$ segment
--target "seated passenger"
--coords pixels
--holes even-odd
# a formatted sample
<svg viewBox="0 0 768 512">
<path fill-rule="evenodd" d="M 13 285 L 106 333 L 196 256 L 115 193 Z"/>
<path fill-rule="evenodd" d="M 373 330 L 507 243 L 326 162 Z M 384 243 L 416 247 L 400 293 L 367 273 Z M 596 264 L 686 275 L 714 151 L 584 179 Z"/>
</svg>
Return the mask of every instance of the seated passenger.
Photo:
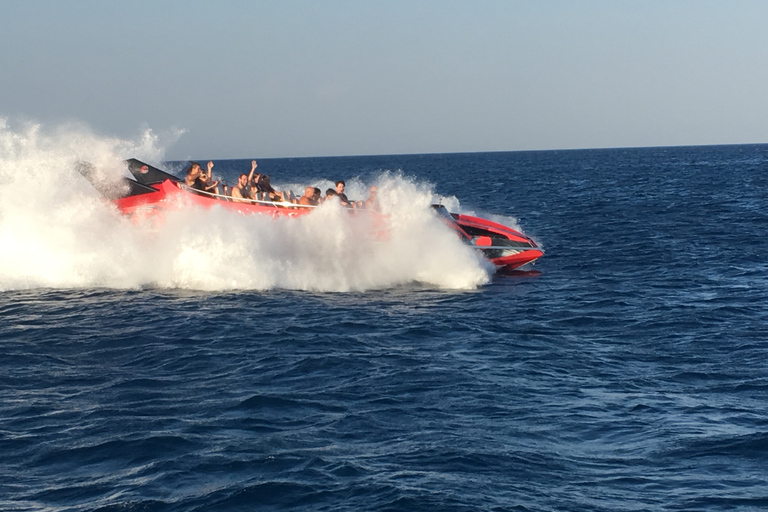
<svg viewBox="0 0 768 512">
<path fill-rule="evenodd" d="M 319 204 L 315 198 L 315 188 L 308 185 L 305 189 L 304 195 L 299 198 L 298 204 L 308 206 L 316 206 Z"/>
<path fill-rule="evenodd" d="M 256 173 L 253 177 L 249 176 L 248 182 L 249 186 L 251 200 L 252 199 L 261 201 L 266 199 L 259 184 L 261 180 L 262 175 L 260 173 Z"/>
<path fill-rule="evenodd" d="M 335 189 L 331 188 L 328 188 L 325 193 L 324 197 L 323 202 L 327 202 L 331 200 L 337 200 L 338 202 L 338 195 Z"/>
<path fill-rule="evenodd" d="M 192 189 L 194 193 L 203 192 L 207 192 L 214 188 L 218 185 L 218 181 L 210 183 L 211 176 L 210 173 L 213 166 L 213 162 L 208 162 L 208 166 L 209 174 L 207 175 L 203 173 L 200 164 L 196 162 L 191 162 L 191 165 L 185 180 L 186 185 Z"/>
<path fill-rule="evenodd" d="M 191 164 L 187 174 L 185 182 L 187 186 L 196 190 L 204 191 L 204 184 L 201 179 L 202 171 L 200 164 L 196 162 L 191 162 Z"/>
<path fill-rule="evenodd" d="M 379 210 L 379 206 L 377 194 L 377 188 L 375 185 L 370 187 L 369 191 L 369 195 L 368 199 L 364 203 L 364 208 L 373 210 L 377 211 Z"/>
<path fill-rule="evenodd" d="M 234 202 L 249 202 L 251 194 L 248 188 L 248 176 L 244 173 L 239 176 L 238 181 L 236 185 L 232 187 L 231 196 Z"/>
<path fill-rule="evenodd" d="M 335 182 L 336 190 L 335 188 L 336 195 L 339 199 L 342 205 L 346 207 L 354 207 L 354 204 L 351 202 L 349 200 L 344 192 L 345 188 L 345 183 L 342 179 Z"/>
<path fill-rule="evenodd" d="M 254 188 L 258 189 L 258 183 L 261 177 L 261 173 L 255 173 L 257 166 L 257 160 L 252 160 L 251 165 L 251 169 L 249 174 L 247 178 L 249 187 L 250 187 L 252 192 Z"/>
<path fill-rule="evenodd" d="M 201 173 L 201 179 L 203 182 L 205 187 L 205 191 L 217 194 L 219 194 L 219 190 L 218 187 L 219 181 L 213 181 L 212 167 L 213 169 L 214 164 L 211 160 L 207 164 L 207 173 Z"/>
<path fill-rule="evenodd" d="M 258 184 L 259 188 L 265 195 L 265 199 L 274 202 L 292 202 L 290 196 L 288 192 L 280 192 L 276 190 L 271 186 L 270 179 L 270 175 L 262 175 Z"/>
</svg>

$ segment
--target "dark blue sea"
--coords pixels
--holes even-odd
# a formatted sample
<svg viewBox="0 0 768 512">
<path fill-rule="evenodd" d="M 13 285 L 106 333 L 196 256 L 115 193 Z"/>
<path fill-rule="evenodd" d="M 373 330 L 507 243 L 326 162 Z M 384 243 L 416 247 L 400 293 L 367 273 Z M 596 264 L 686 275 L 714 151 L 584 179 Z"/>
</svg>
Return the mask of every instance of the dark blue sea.
<svg viewBox="0 0 768 512">
<path fill-rule="evenodd" d="M 547 511 L 755 511 L 768 509 L 768 145 L 725 146 L 258 160 L 259 170 L 288 185 L 343 178 L 357 197 L 382 176 L 416 185 L 401 201 L 425 189 L 468 211 L 510 219 L 544 248 L 544 258 L 520 271 L 475 280 L 476 268 L 461 258 L 444 260 L 422 246 L 415 256 L 404 247 L 377 262 L 347 239 L 327 245 L 311 241 L 316 258 L 291 260 L 294 250 L 283 252 L 291 227 L 263 228 L 255 238 L 227 231 L 236 220 L 213 218 L 202 236 L 190 235 L 183 249 L 133 254 L 110 210 L 83 206 L 81 183 L 43 212 L 22 210 L 27 201 L 5 193 L 0 210 L 0 237 L 6 268 L 0 275 L 0 506 L 3 511 Z M 251 164 L 246 160 L 215 161 L 217 171 L 231 182 Z M 87 229 L 66 219 L 91 218 Z M 155 245 L 173 237 L 161 231 Z M 365 257 L 372 267 L 354 267 Z M 26 264 L 35 253 L 46 258 Z M 184 162 L 167 164 L 179 172 Z"/>
</svg>

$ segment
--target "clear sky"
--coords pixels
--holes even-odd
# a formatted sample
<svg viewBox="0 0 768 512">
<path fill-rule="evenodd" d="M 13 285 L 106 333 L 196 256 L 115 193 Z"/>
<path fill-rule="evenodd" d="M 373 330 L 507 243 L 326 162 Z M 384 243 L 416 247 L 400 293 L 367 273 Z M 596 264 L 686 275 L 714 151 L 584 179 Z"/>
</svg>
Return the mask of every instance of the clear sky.
<svg viewBox="0 0 768 512">
<path fill-rule="evenodd" d="M 84 122 L 98 134 L 132 138 L 148 126 L 158 134 L 186 131 L 167 151 L 167 158 L 237 158 L 715 144 L 768 142 L 768 0 L 703 0 L 276 0 L 82 1 L 0 0 L 0 117 L 54 124 L 72 120 Z"/>
</svg>

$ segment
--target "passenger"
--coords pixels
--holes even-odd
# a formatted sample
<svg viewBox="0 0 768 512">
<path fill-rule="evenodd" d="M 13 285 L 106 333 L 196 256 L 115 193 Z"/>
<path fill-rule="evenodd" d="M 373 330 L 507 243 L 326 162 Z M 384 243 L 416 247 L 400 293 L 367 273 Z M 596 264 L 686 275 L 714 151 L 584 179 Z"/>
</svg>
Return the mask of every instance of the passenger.
<svg viewBox="0 0 768 512">
<path fill-rule="evenodd" d="M 305 189 L 304 195 L 299 198 L 298 204 L 308 206 L 316 206 L 319 204 L 315 198 L 315 188 L 308 185 Z"/>
<path fill-rule="evenodd" d="M 260 201 L 263 200 L 263 196 L 260 192 L 259 186 L 257 181 L 250 181 L 248 189 L 249 189 L 249 196 L 252 200 L 256 200 Z M 257 172 L 255 180 L 258 180 L 259 176 Z"/>
<path fill-rule="evenodd" d="M 256 160 L 252 160 L 251 165 L 251 169 L 249 174 L 248 177 L 249 183 L 253 178 L 254 174 L 257 167 L 257 162 Z"/>
<path fill-rule="evenodd" d="M 282 200 L 277 191 L 271 186 L 270 179 L 269 175 L 261 175 L 259 178 L 258 185 L 259 189 L 265 194 L 268 200 L 273 201 Z"/>
<path fill-rule="evenodd" d="M 365 200 L 364 204 L 364 208 L 377 211 L 380 209 L 377 194 L 377 188 L 375 185 L 370 187 L 369 192 L 369 197 Z"/>
<path fill-rule="evenodd" d="M 231 196 L 234 202 L 248 202 L 251 196 L 251 194 L 248 188 L 248 177 L 244 172 L 239 176 L 237 185 L 232 187 Z"/>
<path fill-rule="evenodd" d="M 344 192 L 345 188 L 345 183 L 342 179 L 335 182 L 336 190 L 335 188 L 336 195 L 339 199 L 342 205 L 346 207 L 354 207 L 354 204 L 351 202 L 349 200 Z"/>
<path fill-rule="evenodd" d="M 325 196 L 322 202 L 326 202 L 333 199 L 338 199 L 338 195 L 335 189 L 329 187 L 326 191 Z"/>
<path fill-rule="evenodd" d="M 186 177 L 185 182 L 188 187 L 192 188 L 195 193 L 202 192 L 207 192 L 217 187 L 218 181 L 210 183 L 211 175 L 211 171 L 213 166 L 213 162 L 208 162 L 208 168 L 209 174 L 207 175 L 203 173 L 200 164 L 196 162 L 191 162 L 191 165 Z"/>
<path fill-rule="evenodd" d="M 218 195 L 219 193 L 219 189 L 218 187 L 219 181 L 213 181 L 213 176 L 212 171 L 214 164 L 211 160 L 207 164 L 207 173 L 202 173 L 200 179 L 205 185 L 205 191 L 214 193 Z"/>
<path fill-rule="evenodd" d="M 260 192 L 258 184 L 261 178 L 261 173 L 255 173 L 257 166 L 256 160 L 252 160 L 251 165 L 251 169 L 249 174 L 247 178 L 248 184 L 250 191 L 251 198 L 258 199 L 257 192 Z"/>
<path fill-rule="evenodd" d="M 270 175 L 262 175 L 259 181 L 258 185 L 260 189 L 267 197 L 269 201 L 278 202 L 292 202 L 290 196 L 287 192 L 280 192 L 276 190 L 271 186 L 270 179 Z"/>
<path fill-rule="evenodd" d="M 196 162 L 191 162 L 191 166 L 187 173 L 186 179 L 185 181 L 187 186 L 196 190 L 204 191 L 204 184 L 201 179 L 202 171 L 200 164 Z"/>
<path fill-rule="evenodd" d="M 314 191 L 313 198 L 315 202 L 319 205 L 322 201 L 322 194 L 321 190 L 318 187 L 314 187 Z"/>
</svg>

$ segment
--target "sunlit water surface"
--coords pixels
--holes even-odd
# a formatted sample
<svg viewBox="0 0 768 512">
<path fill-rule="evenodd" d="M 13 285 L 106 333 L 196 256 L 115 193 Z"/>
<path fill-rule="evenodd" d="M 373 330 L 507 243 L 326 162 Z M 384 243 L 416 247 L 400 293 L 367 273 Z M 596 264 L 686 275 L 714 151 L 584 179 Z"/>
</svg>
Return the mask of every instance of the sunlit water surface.
<svg viewBox="0 0 768 512">
<path fill-rule="evenodd" d="M 408 201 L 392 203 L 404 222 L 403 240 L 383 248 L 384 259 L 349 226 L 334 224 L 334 213 L 310 226 L 264 224 L 215 212 L 197 212 L 149 235 L 126 222 L 65 170 L 39 169 L 72 181 L 45 205 L 47 187 L 36 198 L 20 197 L 14 179 L 0 185 L 0 249 L 5 266 L 0 273 L 0 510 L 132 511 L 243 510 L 648 510 L 762 510 L 768 507 L 768 278 L 767 146 L 715 147 L 259 160 L 260 167 L 286 188 L 347 178 L 350 196 L 363 198 L 368 184 L 383 183 L 418 205 L 438 197 L 452 207 L 517 225 L 545 248 L 545 257 L 524 272 L 495 276 L 482 261 L 447 239 Z M 220 174 L 231 181 L 251 160 L 216 162 Z M 7 156 L 3 165 L 41 160 L 39 153 Z"/>
</svg>

